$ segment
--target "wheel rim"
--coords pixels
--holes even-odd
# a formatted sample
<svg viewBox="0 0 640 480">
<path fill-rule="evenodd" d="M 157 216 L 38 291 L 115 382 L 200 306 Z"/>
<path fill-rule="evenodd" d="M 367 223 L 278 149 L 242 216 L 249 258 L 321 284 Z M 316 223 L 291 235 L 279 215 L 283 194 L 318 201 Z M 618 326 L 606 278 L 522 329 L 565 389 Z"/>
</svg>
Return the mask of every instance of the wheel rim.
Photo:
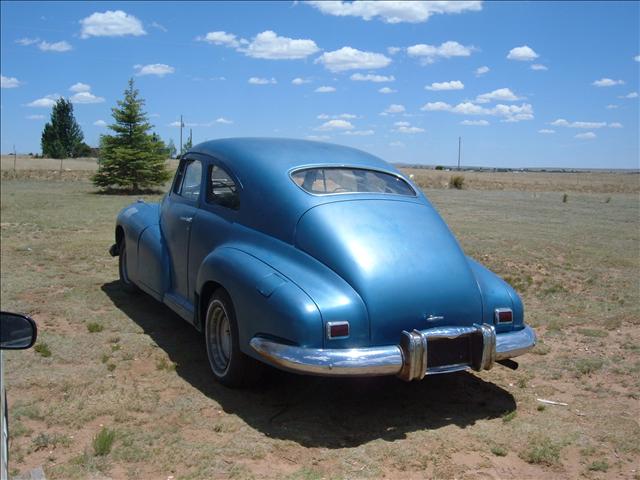
<svg viewBox="0 0 640 480">
<path fill-rule="evenodd" d="M 216 300 L 211 305 L 208 312 L 207 325 L 207 339 L 209 358 L 210 363 L 214 373 L 220 376 L 225 374 L 228 369 L 232 348 L 232 344 L 231 327 L 227 313 L 222 303 Z"/>
</svg>

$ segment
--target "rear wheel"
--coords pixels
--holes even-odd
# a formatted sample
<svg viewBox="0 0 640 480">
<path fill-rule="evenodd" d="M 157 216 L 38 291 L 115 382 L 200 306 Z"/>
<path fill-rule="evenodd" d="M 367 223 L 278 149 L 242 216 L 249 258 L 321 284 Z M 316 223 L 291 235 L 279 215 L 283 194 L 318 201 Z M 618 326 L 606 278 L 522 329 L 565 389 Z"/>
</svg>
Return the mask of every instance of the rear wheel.
<svg viewBox="0 0 640 480">
<path fill-rule="evenodd" d="M 125 240 L 126 239 L 122 238 L 119 244 L 119 272 L 120 284 L 122 289 L 129 293 L 137 293 L 139 290 L 137 286 L 130 280 L 128 273 L 127 261 L 126 246 Z"/>
<path fill-rule="evenodd" d="M 248 386 L 256 381 L 261 365 L 256 361 L 242 352 L 239 345 L 238 327 L 232 302 L 226 291 L 220 289 L 213 294 L 208 305 L 205 322 L 205 338 L 208 358 L 211 369 L 218 382 L 230 387 Z"/>
</svg>

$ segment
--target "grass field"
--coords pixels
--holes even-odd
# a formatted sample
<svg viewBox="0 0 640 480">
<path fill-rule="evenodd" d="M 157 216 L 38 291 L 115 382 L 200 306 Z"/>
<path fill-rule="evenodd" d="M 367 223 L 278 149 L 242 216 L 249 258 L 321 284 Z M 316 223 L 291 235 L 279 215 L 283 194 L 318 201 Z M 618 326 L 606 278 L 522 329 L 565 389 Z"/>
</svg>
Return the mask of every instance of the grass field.
<svg viewBox="0 0 640 480">
<path fill-rule="evenodd" d="M 536 328 L 541 342 L 534 352 L 521 358 L 519 371 L 495 367 L 492 371 L 438 376 L 407 384 L 395 379 L 335 380 L 271 373 L 262 387 L 247 391 L 228 390 L 212 381 L 201 336 L 169 310 L 145 296 L 130 296 L 118 289 L 117 261 L 108 255 L 116 212 L 133 198 L 96 194 L 84 175 L 68 172 L 56 178 L 46 174 L 3 172 L 1 195 L 1 309 L 32 313 L 40 328 L 37 349 L 5 355 L 11 426 L 11 468 L 15 474 L 42 465 L 49 479 L 68 479 L 92 477 L 174 479 L 249 478 L 331 479 L 350 478 L 519 478 L 640 478 L 640 212 L 638 175 L 603 174 L 466 174 L 468 190 L 445 189 L 450 174 L 413 171 L 418 184 L 439 187 L 424 189 L 468 253 L 510 281 L 523 296 L 527 321 Z M 568 406 L 542 404 L 537 398 L 565 402 Z"/>
</svg>

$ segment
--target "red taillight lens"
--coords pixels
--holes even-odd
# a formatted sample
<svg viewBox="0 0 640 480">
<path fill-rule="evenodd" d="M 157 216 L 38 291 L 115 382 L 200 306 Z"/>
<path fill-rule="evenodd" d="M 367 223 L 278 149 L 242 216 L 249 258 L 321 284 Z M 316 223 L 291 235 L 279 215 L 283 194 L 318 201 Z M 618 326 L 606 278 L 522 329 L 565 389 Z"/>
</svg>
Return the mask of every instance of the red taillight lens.
<svg viewBox="0 0 640 480">
<path fill-rule="evenodd" d="M 345 338 L 349 336 L 349 322 L 330 322 L 329 321 L 327 331 L 329 339 L 341 338 Z"/>
<path fill-rule="evenodd" d="M 499 308 L 495 310 L 495 317 L 496 323 L 500 324 L 501 323 L 511 323 L 513 320 L 513 314 L 511 309 L 505 308 Z"/>
</svg>

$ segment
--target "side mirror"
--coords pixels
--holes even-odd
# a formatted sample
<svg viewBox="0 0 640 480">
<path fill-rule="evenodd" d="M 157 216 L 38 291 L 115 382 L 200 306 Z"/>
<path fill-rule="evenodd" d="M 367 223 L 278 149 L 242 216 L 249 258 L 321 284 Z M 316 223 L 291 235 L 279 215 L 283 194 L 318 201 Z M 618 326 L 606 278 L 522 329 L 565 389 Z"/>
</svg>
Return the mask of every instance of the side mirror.
<svg viewBox="0 0 640 480">
<path fill-rule="evenodd" d="M 25 349 L 29 348 L 35 343 L 37 336 L 37 327 L 33 319 L 25 315 L 7 312 L 0 312 L 0 349 L 13 350 Z"/>
</svg>

